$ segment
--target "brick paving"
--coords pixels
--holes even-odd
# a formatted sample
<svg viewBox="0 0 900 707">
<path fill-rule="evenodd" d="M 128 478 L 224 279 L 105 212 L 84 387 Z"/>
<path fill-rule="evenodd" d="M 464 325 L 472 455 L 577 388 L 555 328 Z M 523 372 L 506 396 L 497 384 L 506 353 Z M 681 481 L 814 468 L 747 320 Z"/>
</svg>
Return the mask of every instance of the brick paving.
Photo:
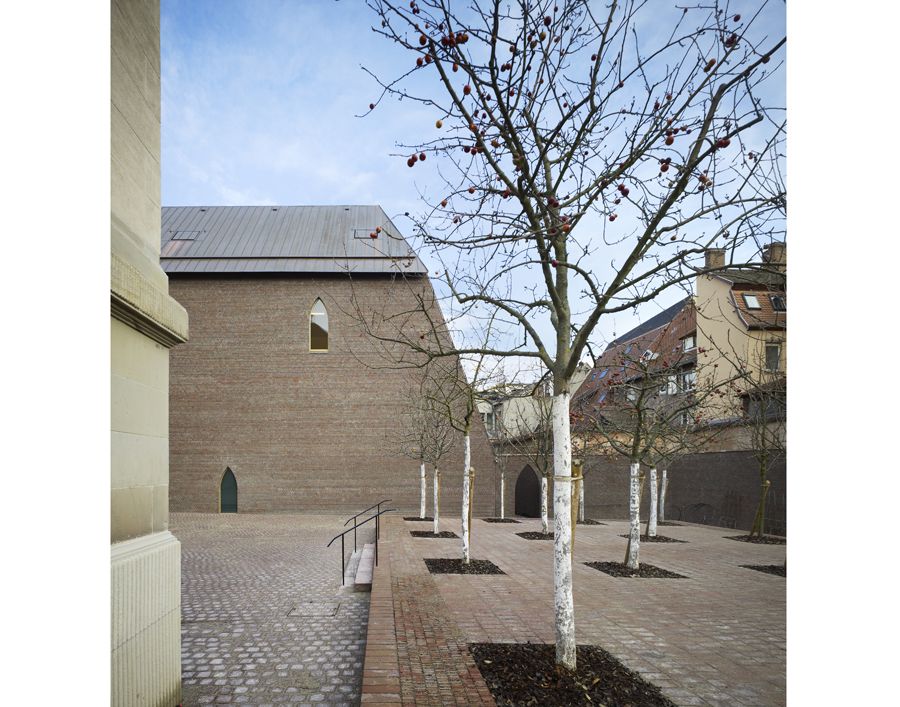
<svg viewBox="0 0 900 707">
<path fill-rule="evenodd" d="M 624 521 L 607 521 L 607 526 L 577 526 L 574 586 L 577 643 L 600 645 L 656 685 L 677 705 L 780 707 L 786 704 L 786 584 L 783 578 L 739 567 L 744 564 L 782 564 L 787 546 L 752 545 L 723 539 L 739 532 L 700 526 L 661 527 L 659 533 L 686 543 L 642 543 L 640 560 L 689 577 L 685 579 L 617 579 L 582 564 L 593 561 L 623 561 L 627 541 L 619 536 L 628 529 Z M 540 530 L 538 520 L 523 519 L 520 525 L 473 523 L 472 558 L 494 561 L 507 575 L 429 575 L 422 557 L 460 557 L 460 540 L 414 539 L 407 533 L 421 524 L 390 517 L 383 526 L 380 550 L 381 562 L 374 574 L 368 645 L 363 676 L 362 704 L 400 704 L 408 707 L 494 704 L 464 644 L 478 642 L 554 642 L 552 563 L 552 541 L 528 540 L 515 536 L 517 532 Z M 441 530 L 460 531 L 458 519 L 442 519 Z"/>
<path fill-rule="evenodd" d="M 340 540 L 326 550 L 327 542 L 341 530 L 345 517 L 296 515 L 224 515 L 172 513 L 169 528 L 182 544 L 182 677 L 184 706 L 231 704 L 259 707 L 322 705 L 350 707 L 359 706 L 370 594 L 340 591 Z"/>
<path fill-rule="evenodd" d="M 430 575 L 421 559 L 428 557 L 460 557 L 460 540 L 412 538 L 408 531 L 424 524 L 385 517 L 371 594 L 339 592 L 338 550 L 323 548 L 345 519 L 332 516 L 171 514 L 170 526 L 183 545 L 182 632 L 184 707 L 213 704 L 274 705 L 401 705 L 405 707 L 490 706 L 495 704 L 466 646 L 473 642 L 553 642 L 552 541 L 522 539 L 514 533 L 539 530 L 539 520 L 521 519 L 520 525 L 473 522 L 472 558 L 494 561 L 507 575 Z M 786 704 L 786 580 L 739 566 L 745 564 L 782 564 L 787 547 L 745 544 L 723 539 L 737 531 L 697 526 L 662 527 L 660 533 L 686 543 L 642 543 L 641 561 L 684 575 L 689 579 L 618 579 L 588 567 L 583 562 L 623 560 L 627 523 L 606 520 L 607 526 L 577 526 L 574 578 L 577 643 L 600 645 L 660 688 L 675 704 L 714 707 L 781 707 Z M 459 519 L 444 518 L 439 529 L 460 532 Z"/>
</svg>

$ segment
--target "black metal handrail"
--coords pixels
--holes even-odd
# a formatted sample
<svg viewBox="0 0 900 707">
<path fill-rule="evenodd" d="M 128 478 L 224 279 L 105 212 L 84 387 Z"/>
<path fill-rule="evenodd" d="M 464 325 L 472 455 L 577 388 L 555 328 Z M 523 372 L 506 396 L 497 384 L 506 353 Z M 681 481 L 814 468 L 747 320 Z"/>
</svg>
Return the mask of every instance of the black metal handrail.
<svg viewBox="0 0 900 707">
<path fill-rule="evenodd" d="M 378 511 L 375 515 L 371 516 L 360 523 L 354 523 L 354 527 L 343 532 L 337 535 L 326 545 L 326 550 L 339 536 L 341 540 L 342 556 L 341 583 L 343 586 L 344 580 L 345 563 L 344 560 L 345 553 L 344 536 L 352 530 L 354 531 L 354 552 L 356 552 L 356 528 L 361 526 L 374 519 L 376 520 L 375 547 L 375 566 L 378 566 L 378 541 L 380 534 L 380 523 L 379 519 L 382 514 L 389 512 L 396 511 L 396 509 L 385 509 Z M 362 514 L 357 514 L 352 520 Z M 380 503 L 375 505 L 380 507 Z M 381 503 L 387 502 L 383 500 Z"/>
<path fill-rule="evenodd" d="M 344 523 L 344 528 L 351 521 L 357 518 L 361 515 L 377 507 L 378 509 L 378 514 L 380 514 L 380 504 L 389 502 L 393 499 L 387 499 L 380 502 L 357 514 Z M 354 553 L 356 550 L 356 537 L 355 528 L 359 526 L 354 525 Z M 376 534 L 378 531 L 376 528 Z"/>
</svg>

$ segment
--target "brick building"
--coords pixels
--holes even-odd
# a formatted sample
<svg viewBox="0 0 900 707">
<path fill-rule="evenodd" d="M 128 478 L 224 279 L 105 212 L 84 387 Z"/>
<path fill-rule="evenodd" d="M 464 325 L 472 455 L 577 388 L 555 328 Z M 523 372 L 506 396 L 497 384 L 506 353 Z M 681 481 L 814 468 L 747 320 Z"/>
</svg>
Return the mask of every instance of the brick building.
<svg viewBox="0 0 900 707">
<path fill-rule="evenodd" d="M 163 207 L 161 261 L 172 293 L 190 314 L 191 340 L 171 353 L 170 391 L 170 509 L 177 512 L 330 512 L 351 514 L 387 497 L 404 513 L 419 513 L 420 464 L 390 452 L 389 440 L 398 435 L 404 396 L 412 381 L 412 372 L 395 368 L 364 333 L 359 319 L 397 315 L 413 309 L 416 296 L 434 297 L 424 265 L 378 206 L 256 206 L 248 207 Z M 476 484 L 475 515 L 493 515 L 498 504 L 493 457 L 482 424 L 472 431 L 473 463 L 481 482 Z M 461 505 L 462 447 L 442 462 L 441 516 L 458 513 Z"/>
</svg>

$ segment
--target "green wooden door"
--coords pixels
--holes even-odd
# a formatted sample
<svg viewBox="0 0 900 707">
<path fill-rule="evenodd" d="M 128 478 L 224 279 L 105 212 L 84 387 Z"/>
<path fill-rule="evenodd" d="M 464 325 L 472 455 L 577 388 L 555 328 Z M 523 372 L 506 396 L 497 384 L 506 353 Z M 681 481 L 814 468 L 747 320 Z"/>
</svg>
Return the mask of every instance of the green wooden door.
<svg viewBox="0 0 900 707">
<path fill-rule="evenodd" d="M 227 468 L 222 478 L 220 489 L 220 513 L 237 513 L 238 493 L 237 485 L 235 477 L 230 468 Z"/>
</svg>

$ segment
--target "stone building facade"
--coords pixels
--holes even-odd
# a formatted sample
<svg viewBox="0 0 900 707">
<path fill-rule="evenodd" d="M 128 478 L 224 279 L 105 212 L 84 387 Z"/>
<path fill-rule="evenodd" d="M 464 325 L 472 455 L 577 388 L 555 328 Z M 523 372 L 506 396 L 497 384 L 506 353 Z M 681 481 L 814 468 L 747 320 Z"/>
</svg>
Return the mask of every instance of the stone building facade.
<svg viewBox="0 0 900 707">
<path fill-rule="evenodd" d="M 180 592 L 180 544 L 168 529 L 169 461 L 168 426 L 169 350 L 188 338 L 188 315 L 168 290 L 168 280 L 159 263 L 160 193 L 160 10 L 158 0 L 114 0 L 111 4 L 111 390 L 111 704 L 120 707 L 172 707 L 181 701 Z"/>
</svg>

